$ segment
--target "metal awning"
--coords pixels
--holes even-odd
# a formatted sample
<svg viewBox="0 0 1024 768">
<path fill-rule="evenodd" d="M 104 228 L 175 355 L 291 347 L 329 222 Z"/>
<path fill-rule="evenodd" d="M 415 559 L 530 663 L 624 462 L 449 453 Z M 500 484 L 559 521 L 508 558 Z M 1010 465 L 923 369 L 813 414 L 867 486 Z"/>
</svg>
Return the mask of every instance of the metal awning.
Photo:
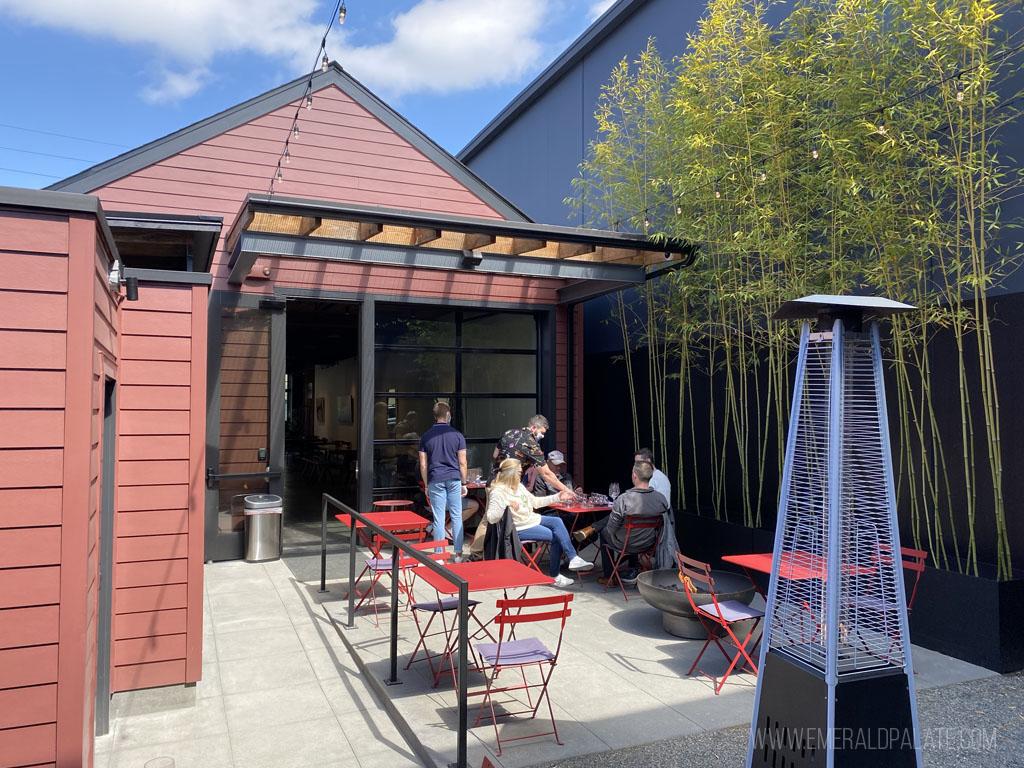
<svg viewBox="0 0 1024 768">
<path fill-rule="evenodd" d="M 687 242 L 657 243 L 641 235 L 535 224 L 527 222 L 427 213 L 360 205 L 249 194 L 226 241 L 230 256 L 229 284 L 241 285 L 259 256 L 283 256 L 554 278 L 573 281 L 566 294 L 569 301 L 580 301 L 592 293 L 579 286 L 579 281 L 600 281 L 591 289 L 600 293 L 645 281 L 652 265 L 683 265 L 691 261 L 696 249 Z"/>
<path fill-rule="evenodd" d="M 107 211 L 106 215 L 109 226 L 118 242 L 137 249 L 142 253 L 161 254 L 173 247 L 187 247 L 192 266 L 192 271 L 201 272 L 209 271 L 223 224 L 223 218 L 219 216 L 199 215 L 163 214 L 146 212 Z"/>
</svg>

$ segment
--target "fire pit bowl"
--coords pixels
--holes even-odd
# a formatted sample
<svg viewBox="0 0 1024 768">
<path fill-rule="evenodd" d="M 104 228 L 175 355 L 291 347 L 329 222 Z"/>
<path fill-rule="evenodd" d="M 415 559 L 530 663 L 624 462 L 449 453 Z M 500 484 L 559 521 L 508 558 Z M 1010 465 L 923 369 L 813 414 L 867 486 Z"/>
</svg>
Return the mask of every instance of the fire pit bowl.
<svg viewBox="0 0 1024 768">
<path fill-rule="evenodd" d="M 637 585 L 640 593 L 647 603 L 663 612 L 663 627 L 669 634 L 688 639 L 705 639 L 708 635 L 699 619 L 694 615 L 684 587 L 678 578 L 678 569 L 672 568 L 647 571 L 639 575 Z M 713 570 L 712 575 L 715 581 L 716 593 L 719 601 L 738 600 L 747 605 L 752 601 L 756 592 L 750 580 L 743 575 L 725 571 Z M 710 594 L 699 592 L 694 595 L 694 601 L 700 606 L 711 602 Z"/>
</svg>

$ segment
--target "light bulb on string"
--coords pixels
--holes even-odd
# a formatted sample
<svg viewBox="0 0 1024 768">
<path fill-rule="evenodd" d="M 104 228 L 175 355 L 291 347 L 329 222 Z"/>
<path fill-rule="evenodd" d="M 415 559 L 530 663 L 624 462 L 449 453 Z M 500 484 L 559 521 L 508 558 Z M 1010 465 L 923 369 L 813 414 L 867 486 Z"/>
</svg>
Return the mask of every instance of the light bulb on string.
<svg viewBox="0 0 1024 768">
<path fill-rule="evenodd" d="M 759 178 L 762 182 L 766 181 L 767 176 L 765 166 L 764 168 L 763 164 L 760 170 Z"/>
<path fill-rule="evenodd" d="M 284 157 L 285 163 L 290 163 L 291 159 L 290 151 L 286 148 L 284 153 Z"/>
<path fill-rule="evenodd" d="M 329 66 L 329 59 L 325 52 L 322 59 L 321 66 L 323 72 L 326 72 Z"/>
<path fill-rule="evenodd" d="M 721 197 L 721 193 L 719 187 L 715 184 L 714 191 L 714 195 L 715 199 L 720 199 Z"/>
<path fill-rule="evenodd" d="M 313 98 L 311 93 L 306 95 L 306 109 L 308 110 L 312 110 Z"/>
<path fill-rule="evenodd" d="M 294 139 L 298 139 L 300 134 L 299 129 L 297 122 L 293 124 L 293 137 Z"/>
<path fill-rule="evenodd" d="M 817 147 L 813 147 L 811 151 L 811 158 L 817 160 L 819 157 L 819 151 Z"/>
<path fill-rule="evenodd" d="M 883 110 L 879 110 L 879 122 L 877 128 L 877 132 L 881 135 L 886 135 L 887 130 L 885 122 L 885 115 Z"/>
<path fill-rule="evenodd" d="M 963 102 L 965 94 L 964 91 L 964 87 L 961 81 L 958 79 L 955 84 L 956 94 L 956 102 Z"/>
<path fill-rule="evenodd" d="M 344 24 L 346 18 L 347 12 L 346 6 L 344 0 L 339 8 L 338 17 L 339 24 Z"/>
<path fill-rule="evenodd" d="M 681 215 L 682 213 L 682 206 L 677 204 L 675 210 L 677 215 Z"/>
<path fill-rule="evenodd" d="M 276 180 L 279 181 L 283 181 L 283 175 L 280 167 L 278 167 L 276 174 Z"/>
<path fill-rule="evenodd" d="M 649 218 L 646 214 L 643 221 L 643 223 L 644 229 L 647 230 L 650 226 L 650 222 Z"/>
</svg>

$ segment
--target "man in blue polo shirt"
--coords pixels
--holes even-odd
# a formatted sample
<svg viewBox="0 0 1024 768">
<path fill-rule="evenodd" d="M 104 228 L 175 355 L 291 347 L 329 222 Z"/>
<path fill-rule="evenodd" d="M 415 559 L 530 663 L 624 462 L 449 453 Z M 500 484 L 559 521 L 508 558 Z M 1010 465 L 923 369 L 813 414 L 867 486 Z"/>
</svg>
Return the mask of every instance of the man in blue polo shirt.
<svg viewBox="0 0 1024 768">
<path fill-rule="evenodd" d="M 467 494 L 466 481 L 467 474 L 466 443 L 464 436 L 450 425 L 451 413 L 449 403 L 439 402 L 433 406 L 434 425 L 423 434 L 419 443 L 419 459 L 420 471 L 433 514 L 433 534 L 436 541 L 444 537 L 446 512 L 450 517 L 452 524 L 452 536 L 456 562 L 461 561 L 463 545 L 462 497 Z"/>
</svg>

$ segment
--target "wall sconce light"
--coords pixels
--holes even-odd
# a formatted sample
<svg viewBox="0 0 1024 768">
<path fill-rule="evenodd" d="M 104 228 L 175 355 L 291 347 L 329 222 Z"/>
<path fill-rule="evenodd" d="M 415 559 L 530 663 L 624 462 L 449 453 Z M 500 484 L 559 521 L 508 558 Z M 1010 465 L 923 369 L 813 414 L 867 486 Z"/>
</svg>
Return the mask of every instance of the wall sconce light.
<svg viewBox="0 0 1024 768">
<path fill-rule="evenodd" d="M 125 286 L 125 296 L 128 301 L 137 301 L 139 297 L 138 292 L 138 277 L 125 277 L 124 272 L 124 268 L 119 260 L 115 260 L 108 276 L 108 285 L 110 290 L 119 295 L 121 286 Z"/>
<path fill-rule="evenodd" d="M 463 250 L 463 253 L 461 265 L 464 268 L 473 268 L 479 266 L 482 262 L 482 255 L 471 250 Z"/>
</svg>

